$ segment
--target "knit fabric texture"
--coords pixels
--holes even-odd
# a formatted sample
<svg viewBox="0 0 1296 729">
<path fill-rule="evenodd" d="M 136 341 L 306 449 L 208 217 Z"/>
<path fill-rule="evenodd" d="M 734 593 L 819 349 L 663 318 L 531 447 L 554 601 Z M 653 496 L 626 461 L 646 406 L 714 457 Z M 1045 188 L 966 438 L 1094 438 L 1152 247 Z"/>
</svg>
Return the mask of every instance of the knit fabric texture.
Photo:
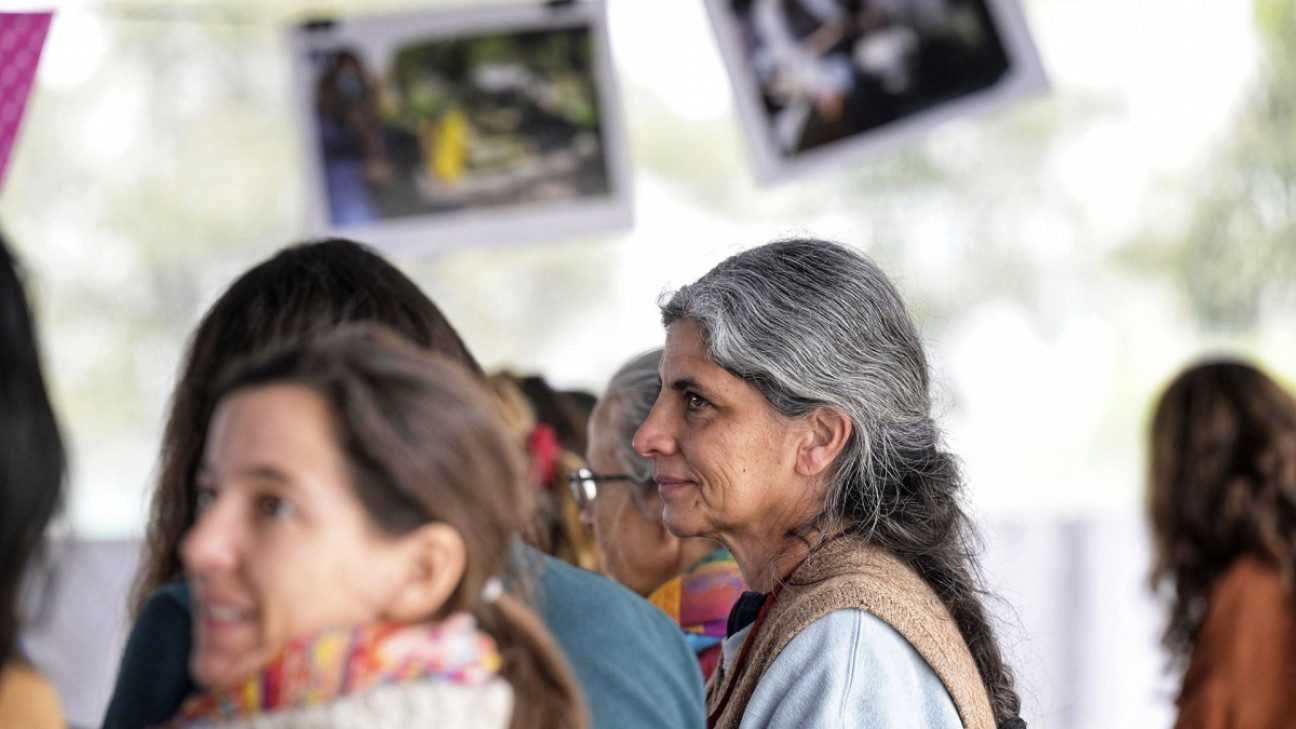
<svg viewBox="0 0 1296 729">
<path fill-rule="evenodd" d="M 811 554 L 789 577 L 762 624 L 747 639 L 753 643 L 743 664 L 726 673 L 722 666 L 716 670 L 707 686 L 708 717 L 716 711 L 726 693 L 732 692 L 715 725 L 719 729 L 738 729 L 745 708 L 760 679 L 786 645 L 806 626 L 833 611 L 845 609 L 864 609 L 890 625 L 908 641 L 936 673 L 952 698 L 963 725 L 969 729 L 995 729 L 992 709 L 980 673 L 954 620 L 936 594 L 919 575 L 889 552 L 869 545 L 857 538 L 843 537 L 830 541 Z"/>
<path fill-rule="evenodd" d="M 739 568 L 727 549 L 721 548 L 712 552 L 685 572 L 669 580 L 647 597 L 650 602 L 665 612 L 680 626 L 686 641 L 698 657 L 705 678 L 710 676 L 718 659 L 720 643 L 726 635 L 726 628 L 730 609 L 746 588 Z"/>
</svg>

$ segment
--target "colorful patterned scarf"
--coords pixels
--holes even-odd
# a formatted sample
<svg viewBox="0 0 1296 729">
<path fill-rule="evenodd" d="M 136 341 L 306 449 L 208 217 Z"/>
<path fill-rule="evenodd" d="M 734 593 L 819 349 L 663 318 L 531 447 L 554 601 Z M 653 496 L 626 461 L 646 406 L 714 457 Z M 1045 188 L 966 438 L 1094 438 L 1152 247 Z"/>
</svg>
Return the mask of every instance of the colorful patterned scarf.
<svg viewBox="0 0 1296 729">
<path fill-rule="evenodd" d="M 746 588 L 738 567 L 729 551 L 721 547 L 708 555 L 685 572 L 662 585 L 648 597 L 649 601 L 665 612 L 680 625 L 691 648 L 698 654 L 718 645 L 725 638 L 728 617 L 731 607 Z"/>
<path fill-rule="evenodd" d="M 443 681 L 463 685 L 479 685 L 494 679 L 502 663 L 493 638 L 477 630 L 474 617 L 460 612 L 442 621 L 408 626 L 383 623 L 347 630 L 328 630 L 292 641 L 265 669 L 226 691 L 200 694 L 189 699 L 167 727 L 178 727 L 192 721 L 240 718 L 290 709 L 299 709 L 325 705 L 340 697 L 384 685 L 428 681 Z"/>
</svg>

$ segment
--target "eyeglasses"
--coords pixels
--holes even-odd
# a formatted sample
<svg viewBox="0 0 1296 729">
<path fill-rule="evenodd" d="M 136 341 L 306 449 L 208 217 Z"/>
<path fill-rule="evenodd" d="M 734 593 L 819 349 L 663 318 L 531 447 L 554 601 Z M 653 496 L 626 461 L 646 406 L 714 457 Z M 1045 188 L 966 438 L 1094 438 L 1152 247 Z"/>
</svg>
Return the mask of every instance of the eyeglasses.
<svg viewBox="0 0 1296 729">
<path fill-rule="evenodd" d="M 601 482 L 624 481 L 634 481 L 631 476 L 623 474 L 602 475 L 596 474 L 587 468 L 580 468 L 568 472 L 567 480 L 574 498 L 579 507 L 584 509 L 596 498 L 598 489 L 597 484 Z"/>
</svg>

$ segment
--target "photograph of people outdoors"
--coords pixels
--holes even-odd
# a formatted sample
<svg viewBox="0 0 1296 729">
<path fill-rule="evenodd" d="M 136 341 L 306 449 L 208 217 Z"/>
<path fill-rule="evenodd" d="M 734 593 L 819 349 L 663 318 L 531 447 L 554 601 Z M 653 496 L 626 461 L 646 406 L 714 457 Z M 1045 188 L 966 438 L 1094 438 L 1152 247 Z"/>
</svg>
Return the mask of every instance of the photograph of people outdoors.
<svg viewBox="0 0 1296 729">
<path fill-rule="evenodd" d="M 709 5 L 741 101 L 746 101 L 745 120 L 758 151 L 758 164 L 765 178 L 773 176 L 773 170 L 813 149 L 839 152 L 877 128 L 932 121 L 923 112 L 1001 85 L 1015 68 L 1014 56 L 1027 55 L 1028 66 L 1040 67 L 1027 38 L 1014 38 L 1000 11 L 986 0 L 710 0 Z M 1038 90 L 1045 85 L 1040 71 L 1030 84 Z"/>
<path fill-rule="evenodd" d="M 600 54 L 590 14 L 572 17 L 565 8 L 552 10 L 535 18 L 532 7 L 516 18 L 447 12 L 358 18 L 299 26 L 300 78 L 308 83 L 309 100 L 304 125 L 324 227 L 354 234 L 355 228 L 393 221 L 409 223 L 425 235 L 427 225 L 505 209 L 520 213 L 614 199 L 618 182 L 609 154 L 608 114 L 601 85 Z"/>
</svg>

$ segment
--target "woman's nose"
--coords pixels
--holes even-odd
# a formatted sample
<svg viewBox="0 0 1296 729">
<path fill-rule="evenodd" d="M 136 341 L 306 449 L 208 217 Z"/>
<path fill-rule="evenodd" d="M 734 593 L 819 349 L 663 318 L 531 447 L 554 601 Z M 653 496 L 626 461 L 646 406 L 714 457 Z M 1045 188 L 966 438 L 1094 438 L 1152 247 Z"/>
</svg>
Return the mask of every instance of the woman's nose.
<svg viewBox="0 0 1296 729">
<path fill-rule="evenodd" d="M 218 500 L 201 511 L 181 542 L 181 559 L 187 571 L 194 574 L 233 568 L 237 561 L 237 540 L 235 519 L 229 504 L 220 504 Z"/>
<path fill-rule="evenodd" d="M 645 420 L 637 430 L 632 440 L 632 446 L 635 452 L 642 457 L 653 458 L 670 454 L 674 449 L 674 442 L 669 433 L 664 427 L 665 416 L 660 398 Z"/>
</svg>

